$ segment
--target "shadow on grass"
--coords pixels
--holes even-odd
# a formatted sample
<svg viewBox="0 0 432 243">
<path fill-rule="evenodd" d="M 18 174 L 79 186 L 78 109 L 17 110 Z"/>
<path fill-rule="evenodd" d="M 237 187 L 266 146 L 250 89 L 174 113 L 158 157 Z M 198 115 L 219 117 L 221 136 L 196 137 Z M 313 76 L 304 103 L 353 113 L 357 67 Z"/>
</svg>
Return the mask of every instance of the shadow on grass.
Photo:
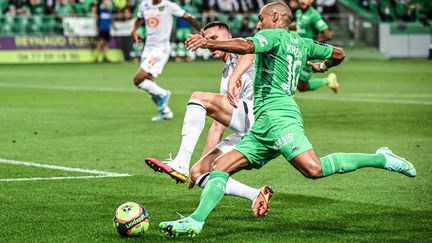
<svg viewBox="0 0 432 243">
<path fill-rule="evenodd" d="M 273 201 L 269 216 L 263 219 L 256 219 L 251 216 L 251 212 L 237 202 L 231 203 L 222 202 L 210 216 L 202 233 L 194 239 L 183 237 L 176 238 L 175 241 L 257 241 L 261 242 L 278 241 L 373 241 L 405 240 L 414 241 L 430 241 L 432 237 L 432 211 L 415 211 L 400 207 L 388 207 L 371 203 L 362 203 L 311 196 L 278 193 Z M 150 236 L 152 240 L 162 240 L 162 233 Z"/>
</svg>

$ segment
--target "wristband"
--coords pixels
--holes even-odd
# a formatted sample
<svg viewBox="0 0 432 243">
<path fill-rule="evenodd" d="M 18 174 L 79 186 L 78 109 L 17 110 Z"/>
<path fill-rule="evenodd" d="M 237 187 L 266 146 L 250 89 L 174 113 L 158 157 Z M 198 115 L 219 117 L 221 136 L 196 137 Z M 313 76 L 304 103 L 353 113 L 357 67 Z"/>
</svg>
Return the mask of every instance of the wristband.
<svg viewBox="0 0 432 243">
<path fill-rule="evenodd" d="M 323 71 L 323 72 L 328 70 L 328 69 L 324 62 L 321 62 L 320 65 L 320 70 Z"/>
</svg>

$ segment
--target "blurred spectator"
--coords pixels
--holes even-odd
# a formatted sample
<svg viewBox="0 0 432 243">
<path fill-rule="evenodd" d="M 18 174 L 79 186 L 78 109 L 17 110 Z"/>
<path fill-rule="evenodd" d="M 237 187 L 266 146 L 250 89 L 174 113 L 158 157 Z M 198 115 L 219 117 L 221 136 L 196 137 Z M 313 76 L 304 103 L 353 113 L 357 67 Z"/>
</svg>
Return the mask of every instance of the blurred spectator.
<svg viewBox="0 0 432 243">
<path fill-rule="evenodd" d="M 109 62 L 107 54 L 108 54 L 108 44 L 111 38 L 110 31 L 112 27 L 113 16 L 113 12 L 112 5 L 110 0 L 103 0 L 99 7 L 97 11 L 96 20 L 97 39 L 95 53 L 95 62 L 100 62 L 100 57 L 102 54 L 102 62 Z"/>
<path fill-rule="evenodd" d="M 381 21 L 385 22 L 389 22 L 394 20 L 394 18 L 390 3 L 388 2 L 384 3 L 382 3 L 379 7 L 379 11 L 378 13 Z"/>
<path fill-rule="evenodd" d="M 29 10 L 27 6 L 26 8 L 26 2 L 23 0 L 10 0 L 9 3 L 8 15 L 12 16 L 19 15 L 30 15 L 30 11 Z"/>
<path fill-rule="evenodd" d="M 415 21 L 417 18 L 416 13 L 417 12 L 413 11 L 412 4 L 410 0 L 396 0 L 395 11 L 396 17 L 400 20 L 408 22 Z"/>
<path fill-rule="evenodd" d="M 70 10 L 67 4 L 67 0 L 59 0 L 56 5 L 55 10 L 55 15 L 57 18 L 62 20 L 64 17 L 69 16 L 70 12 Z"/>
<path fill-rule="evenodd" d="M 284 2 L 288 5 L 293 13 L 297 12 L 296 11 L 299 7 L 298 2 L 297 0 L 285 0 Z M 293 17 L 295 18 L 295 13 L 294 15 Z"/>
<path fill-rule="evenodd" d="M 41 15 L 45 14 L 46 7 L 45 7 L 46 5 L 39 0 L 30 0 L 30 13 L 33 15 Z"/>
<path fill-rule="evenodd" d="M 86 12 L 83 4 L 74 0 L 68 0 L 68 5 L 70 9 L 70 11 L 69 15 L 72 16 L 85 16 L 86 14 Z"/>
<path fill-rule="evenodd" d="M 316 2 L 318 11 L 326 15 L 328 14 L 332 15 L 336 15 L 338 13 L 337 2 L 336 0 L 317 0 Z"/>
<path fill-rule="evenodd" d="M 249 16 L 244 16 L 244 17 L 242 20 L 239 32 L 237 36 L 239 37 L 243 37 L 243 38 L 251 36 L 255 27 L 254 25 L 253 27 L 253 23 L 250 22 L 250 20 Z"/>
<path fill-rule="evenodd" d="M 92 3 L 89 8 L 90 10 L 90 11 L 87 15 L 87 16 L 97 18 L 97 14 L 98 8 L 96 3 Z"/>
<path fill-rule="evenodd" d="M 15 5 L 9 5 L 8 10 L 7 8 L 6 16 L 14 16 L 18 15 L 17 10 Z"/>
<path fill-rule="evenodd" d="M 183 58 L 184 58 L 186 62 L 190 62 L 192 61 L 191 57 L 191 53 L 187 51 L 184 42 L 187 39 L 188 35 L 192 33 L 192 28 L 191 24 L 185 19 L 180 17 L 176 19 L 176 56 L 175 61 L 177 62 L 181 62 Z M 194 10 L 192 6 L 189 4 L 187 4 L 185 0 L 180 0 L 179 2 L 179 6 L 187 12 L 193 15 Z"/>
</svg>

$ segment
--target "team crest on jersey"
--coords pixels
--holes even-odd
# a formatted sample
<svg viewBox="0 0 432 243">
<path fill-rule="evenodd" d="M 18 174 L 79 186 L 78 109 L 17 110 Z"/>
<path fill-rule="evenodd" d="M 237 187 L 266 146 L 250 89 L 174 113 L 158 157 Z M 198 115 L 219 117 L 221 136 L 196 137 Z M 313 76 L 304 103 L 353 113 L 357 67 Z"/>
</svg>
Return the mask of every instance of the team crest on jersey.
<svg viewBox="0 0 432 243">
<path fill-rule="evenodd" d="M 159 7 L 159 11 L 161 12 L 164 11 L 165 7 L 163 6 L 161 7 Z"/>
</svg>

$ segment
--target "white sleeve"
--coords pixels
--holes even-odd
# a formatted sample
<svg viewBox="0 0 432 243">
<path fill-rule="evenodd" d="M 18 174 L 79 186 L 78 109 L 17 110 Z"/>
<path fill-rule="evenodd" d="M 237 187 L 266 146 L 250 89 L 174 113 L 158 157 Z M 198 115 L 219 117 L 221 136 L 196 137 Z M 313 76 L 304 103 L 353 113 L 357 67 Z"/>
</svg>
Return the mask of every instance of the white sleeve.
<svg viewBox="0 0 432 243">
<path fill-rule="evenodd" d="M 178 5 L 175 3 L 171 2 L 170 1 L 168 6 L 170 7 L 171 13 L 173 16 L 182 17 L 183 17 L 185 13 L 186 13 L 184 9 L 183 9 Z"/>
<path fill-rule="evenodd" d="M 146 1 L 141 1 L 137 12 L 137 18 L 143 19 L 144 17 L 144 2 Z"/>
</svg>

